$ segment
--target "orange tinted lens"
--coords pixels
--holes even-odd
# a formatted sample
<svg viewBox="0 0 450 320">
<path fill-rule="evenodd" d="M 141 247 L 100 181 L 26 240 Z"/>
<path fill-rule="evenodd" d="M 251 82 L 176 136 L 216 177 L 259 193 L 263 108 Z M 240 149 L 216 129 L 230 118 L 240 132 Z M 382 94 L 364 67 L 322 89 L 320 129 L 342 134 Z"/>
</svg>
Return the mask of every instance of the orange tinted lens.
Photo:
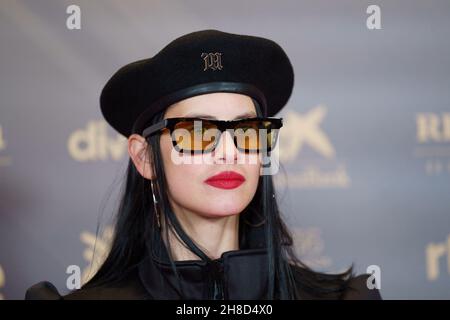
<svg viewBox="0 0 450 320">
<path fill-rule="evenodd" d="M 174 130 L 172 134 L 172 138 L 178 151 L 185 152 L 199 152 L 207 150 L 213 147 L 216 139 L 218 130 L 216 126 L 208 121 L 202 120 L 197 120 L 193 121 L 181 121 L 175 125 Z"/>
<path fill-rule="evenodd" d="M 235 135 L 237 146 L 240 150 L 251 151 L 260 151 L 266 148 L 271 148 L 273 140 L 273 135 L 270 129 L 271 121 L 246 121 L 238 124 L 235 129 Z M 266 143 L 262 142 L 266 141 Z"/>
</svg>

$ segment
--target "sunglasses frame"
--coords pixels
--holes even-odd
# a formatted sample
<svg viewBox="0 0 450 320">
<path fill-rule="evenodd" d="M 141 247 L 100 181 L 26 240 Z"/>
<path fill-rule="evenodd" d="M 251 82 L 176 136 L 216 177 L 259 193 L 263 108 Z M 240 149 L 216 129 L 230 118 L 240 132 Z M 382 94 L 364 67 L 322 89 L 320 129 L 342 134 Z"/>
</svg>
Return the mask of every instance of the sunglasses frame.
<svg viewBox="0 0 450 320">
<path fill-rule="evenodd" d="M 224 120 L 208 119 L 193 117 L 177 117 L 175 118 L 168 118 L 164 119 L 159 122 L 148 127 L 143 130 L 142 135 L 145 139 L 166 129 L 172 134 L 174 131 L 176 124 L 185 121 L 206 121 L 216 125 L 220 132 L 222 133 L 228 129 L 234 129 L 238 124 L 250 121 L 266 121 L 270 122 L 270 127 L 263 127 L 269 131 L 270 133 L 272 129 L 280 129 L 283 125 L 283 118 L 265 117 L 260 117 L 248 118 L 233 120 Z M 194 154 L 206 153 L 214 151 L 218 144 L 220 139 L 218 139 L 213 148 L 206 150 L 190 150 L 185 152 L 177 148 L 177 144 L 172 137 L 172 142 L 174 147 L 178 152 Z M 259 152 L 259 150 L 251 150 L 243 149 L 237 146 L 236 137 L 233 135 L 234 144 L 237 149 L 246 153 Z M 267 147 L 267 152 L 270 152 L 273 148 Z"/>
</svg>

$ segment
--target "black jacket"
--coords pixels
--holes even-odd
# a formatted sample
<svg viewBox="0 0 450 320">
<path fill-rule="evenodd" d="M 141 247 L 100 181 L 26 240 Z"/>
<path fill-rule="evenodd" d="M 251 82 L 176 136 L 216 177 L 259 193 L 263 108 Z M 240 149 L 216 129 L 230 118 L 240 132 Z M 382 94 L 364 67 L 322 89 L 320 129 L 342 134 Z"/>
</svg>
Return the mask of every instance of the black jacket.
<svg viewBox="0 0 450 320">
<path fill-rule="evenodd" d="M 182 284 L 185 297 L 192 300 L 201 299 L 249 300 L 265 299 L 267 285 L 268 271 L 266 266 L 267 252 L 264 248 L 252 248 L 224 252 L 221 258 L 207 262 L 203 260 L 175 261 Z M 179 299 L 179 289 L 172 269 L 167 251 L 160 237 L 158 237 L 157 252 L 146 256 L 137 266 L 129 271 L 122 280 L 114 284 L 97 287 L 80 289 L 63 296 L 59 294 L 56 288 L 50 282 L 41 282 L 28 289 L 26 293 L 26 299 Z M 315 295 L 304 288 L 302 278 L 305 273 L 300 267 L 292 266 L 293 274 L 298 283 L 301 299 L 314 299 L 318 298 L 333 299 L 381 299 L 379 291 L 375 289 L 369 290 L 366 284 L 367 275 L 356 276 L 351 280 L 346 291 L 340 294 L 333 294 L 320 297 Z M 328 286 L 327 282 L 323 281 L 324 289 Z"/>
</svg>

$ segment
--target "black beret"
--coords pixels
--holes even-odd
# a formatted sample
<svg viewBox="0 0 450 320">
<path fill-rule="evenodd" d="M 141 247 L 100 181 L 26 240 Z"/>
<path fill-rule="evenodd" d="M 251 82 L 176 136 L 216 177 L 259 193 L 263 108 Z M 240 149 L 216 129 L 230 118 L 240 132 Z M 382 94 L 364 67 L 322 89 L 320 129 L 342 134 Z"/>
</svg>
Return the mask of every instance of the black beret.
<svg viewBox="0 0 450 320">
<path fill-rule="evenodd" d="M 187 34 L 172 41 L 153 57 L 129 63 L 118 70 L 108 81 L 102 91 L 100 99 L 101 112 L 108 123 L 121 134 L 127 137 L 134 133 L 141 134 L 153 116 L 178 101 L 197 95 L 215 92 L 231 92 L 245 94 L 257 100 L 264 116 L 273 116 L 285 106 L 292 92 L 294 77 L 293 68 L 284 50 L 274 41 L 259 37 L 222 32 L 217 30 L 204 30 Z"/>
</svg>

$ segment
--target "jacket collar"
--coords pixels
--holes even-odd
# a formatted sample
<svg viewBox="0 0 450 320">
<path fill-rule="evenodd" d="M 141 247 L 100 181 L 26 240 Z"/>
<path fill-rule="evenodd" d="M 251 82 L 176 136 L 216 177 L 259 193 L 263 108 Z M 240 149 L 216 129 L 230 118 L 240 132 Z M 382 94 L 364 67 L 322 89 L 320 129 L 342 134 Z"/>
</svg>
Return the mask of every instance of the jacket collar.
<svg viewBox="0 0 450 320">
<path fill-rule="evenodd" d="M 160 232 L 156 232 L 154 251 L 148 253 L 138 267 L 141 282 L 152 299 L 188 299 L 196 300 L 213 299 L 238 300 L 247 299 L 251 300 L 258 299 L 265 299 L 268 275 L 267 266 L 267 249 L 259 247 L 247 247 L 242 243 L 243 249 L 224 252 L 220 258 L 210 261 L 198 260 L 176 261 L 174 263 L 177 269 L 184 294 L 184 298 L 181 295 L 176 276 L 173 271 L 165 244 L 162 240 Z M 256 233 L 252 230 L 254 236 L 252 240 L 260 239 L 261 235 Z M 246 241 L 247 246 L 253 242 Z"/>
</svg>

